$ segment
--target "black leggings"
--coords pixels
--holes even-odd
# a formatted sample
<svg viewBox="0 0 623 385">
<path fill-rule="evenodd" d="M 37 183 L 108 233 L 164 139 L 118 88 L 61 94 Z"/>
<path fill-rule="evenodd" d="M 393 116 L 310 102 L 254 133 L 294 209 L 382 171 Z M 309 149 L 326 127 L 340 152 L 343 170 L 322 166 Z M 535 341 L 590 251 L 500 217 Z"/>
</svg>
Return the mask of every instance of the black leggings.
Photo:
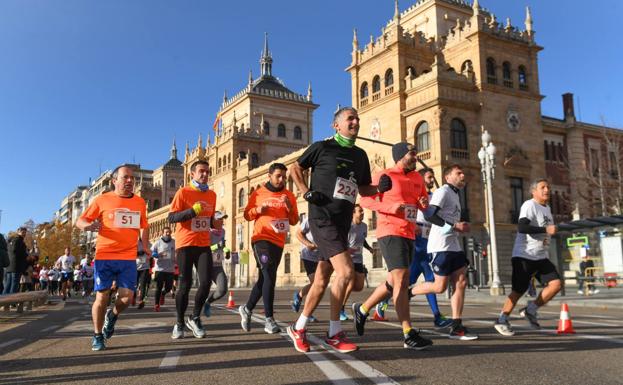
<svg viewBox="0 0 623 385">
<path fill-rule="evenodd" d="M 258 241 L 253 244 L 253 248 L 258 268 L 261 270 L 257 281 L 252 290 L 246 306 L 249 311 L 253 310 L 261 297 L 263 300 L 265 317 L 272 317 L 273 313 L 274 291 L 276 282 L 277 270 L 279 266 L 283 249 L 267 241 Z"/>
<path fill-rule="evenodd" d="M 176 255 L 179 268 L 179 292 L 176 296 L 176 300 L 177 320 L 178 324 L 183 324 L 185 312 L 188 306 L 189 294 L 192 284 L 192 278 L 193 266 L 195 266 L 199 279 L 199 286 L 195 295 L 192 318 L 199 317 L 203 306 L 208 296 L 211 284 L 212 257 L 210 247 L 187 246 L 176 250 Z"/>
<path fill-rule="evenodd" d="M 224 271 L 222 266 L 213 266 L 211 277 L 212 282 L 216 284 L 216 288 L 210 294 L 207 300 L 210 304 L 217 300 L 221 298 L 226 294 L 228 287 L 227 277 Z"/>
<path fill-rule="evenodd" d="M 155 299 L 155 304 L 159 304 L 161 296 L 164 296 L 171 291 L 173 284 L 173 273 L 171 272 L 157 271 L 155 277 L 156 284 Z"/>
<path fill-rule="evenodd" d="M 140 292 L 140 296 L 139 301 L 144 301 L 147 295 L 148 288 L 151 278 L 149 273 L 149 269 L 142 270 L 137 270 L 137 288 Z M 134 295 L 137 296 L 137 291 L 135 291 Z"/>
</svg>

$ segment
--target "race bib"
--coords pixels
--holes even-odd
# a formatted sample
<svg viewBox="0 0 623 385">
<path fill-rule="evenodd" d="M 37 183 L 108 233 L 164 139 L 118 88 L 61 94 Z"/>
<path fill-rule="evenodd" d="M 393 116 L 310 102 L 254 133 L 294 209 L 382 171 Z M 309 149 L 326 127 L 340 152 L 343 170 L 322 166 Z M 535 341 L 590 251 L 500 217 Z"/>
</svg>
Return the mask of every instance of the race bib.
<svg viewBox="0 0 623 385">
<path fill-rule="evenodd" d="M 271 221 L 271 226 L 275 232 L 280 233 L 285 233 L 289 231 L 290 227 L 290 225 L 288 219 L 277 219 Z"/>
<path fill-rule="evenodd" d="M 419 226 L 420 230 L 420 236 L 423 238 L 428 238 L 430 231 L 430 227 L 428 226 Z"/>
<path fill-rule="evenodd" d="M 358 186 L 353 182 L 344 178 L 338 177 L 336 183 L 334 191 L 333 198 L 346 200 L 352 203 L 355 203 L 358 191 Z"/>
<path fill-rule="evenodd" d="M 194 232 L 206 232 L 210 231 L 210 217 L 196 217 L 191 220 L 191 230 Z"/>
<path fill-rule="evenodd" d="M 113 222 L 115 228 L 125 228 L 140 229 L 140 211 L 115 211 L 114 216 L 114 224 Z"/>
<path fill-rule="evenodd" d="M 418 208 L 414 205 L 406 204 L 404 208 L 404 219 L 412 223 L 416 223 Z"/>
</svg>

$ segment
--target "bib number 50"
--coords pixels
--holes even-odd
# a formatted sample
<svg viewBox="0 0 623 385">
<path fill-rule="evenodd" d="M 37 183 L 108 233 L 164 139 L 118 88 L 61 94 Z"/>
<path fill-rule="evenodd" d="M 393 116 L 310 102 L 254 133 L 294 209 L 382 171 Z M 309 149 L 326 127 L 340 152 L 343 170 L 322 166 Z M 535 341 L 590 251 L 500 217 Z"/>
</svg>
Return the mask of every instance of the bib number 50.
<svg viewBox="0 0 623 385">
<path fill-rule="evenodd" d="M 206 232 L 210 230 L 210 218 L 208 217 L 196 217 L 192 219 L 191 226 L 191 230 L 194 232 Z"/>
</svg>

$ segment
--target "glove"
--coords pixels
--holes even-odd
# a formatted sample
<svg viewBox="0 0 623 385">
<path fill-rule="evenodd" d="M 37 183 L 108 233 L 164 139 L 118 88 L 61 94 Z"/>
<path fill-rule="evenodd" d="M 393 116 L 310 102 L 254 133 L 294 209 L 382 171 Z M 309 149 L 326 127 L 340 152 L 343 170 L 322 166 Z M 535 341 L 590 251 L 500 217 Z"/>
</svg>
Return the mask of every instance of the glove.
<svg viewBox="0 0 623 385">
<path fill-rule="evenodd" d="M 377 189 L 379 193 L 383 193 L 391 189 L 392 187 L 392 181 L 390 177 L 385 174 L 383 174 L 380 178 L 377 187 Z"/>
<path fill-rule="evenodd" d="M 199 215 L 201 213 L 202 209 L 202 205 L 198 202 L 194 204 L 193 204 L 192 208 L 196 215 Z"/>
<path fill-rule="evenodd" d="M 310 190 L 304 194 L 303 198 L 308 202 L 317 205 L 319 205 L 324 202 L 324 195 L 318 191 Z"/>
</svg>

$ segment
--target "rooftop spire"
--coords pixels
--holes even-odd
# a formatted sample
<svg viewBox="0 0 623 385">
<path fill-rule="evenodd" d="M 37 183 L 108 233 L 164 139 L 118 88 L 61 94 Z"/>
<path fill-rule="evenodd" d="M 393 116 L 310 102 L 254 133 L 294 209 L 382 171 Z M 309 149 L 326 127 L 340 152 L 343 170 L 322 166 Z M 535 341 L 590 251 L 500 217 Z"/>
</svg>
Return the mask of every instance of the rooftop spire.
<svg viewBox="0 0 623 385">
<path fill-rule="evenodd" d="M 479 15 L 480 12 L 479 11 L 480 9 L 479 2 L 478 0 L 474 0 L 473 3 L 472 7 L 474 14 L 475 15 Z"/>
<path fill-rule="evenodd" d="M 198 140 L 197 148 L 201 148 L 202 146 L 202 137 L 201 133 L 199 133 Z"/>
<path fill-rule="evenodd" d="M 310 101 L 312 100 L 312 88 L 311 81 L 309 81 L 309 83 L 307 93 L 307 100 Z"/>
<path fill-rule="evenodd" d="M 527 5 L 526 10 L 526 15 L 525 24 L 526 30 L 528 33 L 532 33 L 533 31 L 533 23 L 530 9 Z"/>
<path fill-rule="evenodd" d="M 268 35 L 265 31 L 264 47 L 260 61 L 261 67 L 261 77 L 272 77 L 272 56 L 269 50 L 268 45 Z"/>
<path fill-rule="evenodd" d="M 358 50 L 358 41 L 357 30 L 355 27 L 353 30 L 353 42 L 352 40 L 353 47 L 353 51 Z"/>
<path fill-rule="evenodd" d="M 175 138 L 174 136 L 173 143 L 171 150 L 171 159 L 176 159 L 177 161 L 177 150 Z"/>
<path fill-rule="evenodd" d="M 400 19 L 400 14 L 398 0 L 393 1 L 395 2 L 394 19 Z"/>
<path fill-rule="evenodd" d="M 249 73 L 248 79 L 248 83 L 250 86 L 253 82 L 253 78 L 252 71 L 250 68 Z"/>
</svg>

